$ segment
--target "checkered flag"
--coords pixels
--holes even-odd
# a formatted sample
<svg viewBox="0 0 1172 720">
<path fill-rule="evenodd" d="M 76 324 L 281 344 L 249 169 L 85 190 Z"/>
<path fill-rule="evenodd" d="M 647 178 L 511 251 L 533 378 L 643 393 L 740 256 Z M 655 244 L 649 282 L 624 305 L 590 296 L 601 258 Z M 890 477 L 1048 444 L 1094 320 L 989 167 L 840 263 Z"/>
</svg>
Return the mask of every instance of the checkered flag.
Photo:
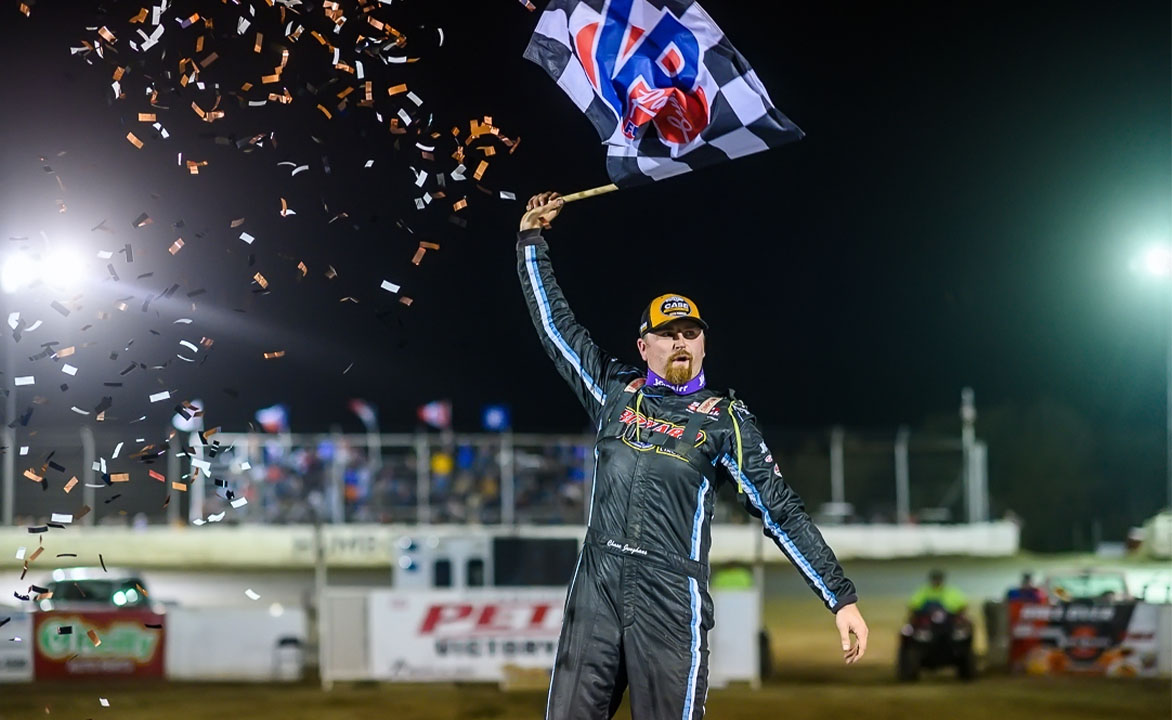
<svg viewBox="0 0 1172 720">
<path fill-rule="evenodd" d="M 667 178 L 699 167 L 758 152 L 802 138 L 805 134 L 774 106 L 752 68 L 698 3 L 691 0 L 552 0 L 542 14 L 524 56 L 544 68 L 592 122 L 607 147 L 607 170 L 614 184 L 624 187 Z"/>
</svg>

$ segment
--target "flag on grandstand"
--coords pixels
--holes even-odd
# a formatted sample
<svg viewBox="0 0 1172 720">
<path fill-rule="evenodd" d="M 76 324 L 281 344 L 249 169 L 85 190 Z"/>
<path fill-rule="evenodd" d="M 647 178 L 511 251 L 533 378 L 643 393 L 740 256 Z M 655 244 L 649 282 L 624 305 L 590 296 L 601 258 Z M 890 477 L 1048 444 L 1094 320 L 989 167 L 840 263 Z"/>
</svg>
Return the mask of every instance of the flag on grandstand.
<svg viewBox="0 0 1172 720">
<path fill-rule="evenodd" d="M 450 429 L 452 421 L 452 405 L 450 401 L 445 400 L 430 402 L 418 408 L 418 416 L 421 421 L 434 428 L 443 430 Z"/>
<path fill-rule="evenodd" d="M 501 404 L 485 405 L 482 414 L 482 425 L 485 430 L 491 432 L 502 432 L 510 429 L 511 425 L 510 409 L 508 405 Z"/>
<path fill-rule="evenodd" d="M 367 430 L 372 431 L 376 430 L 378 426 L 377 419 L 377 413 L 373 405 L 369 402 L 362 399 L 354 398 L 349 401 L 349 409 L 357 415 Z"/>
<path fill-rule="evenodd" d="M 260 409 L 255 414 L 255 418 L 265 431 L 273 433 L 278 433 L 287 432 L 289 428 L 288 408 L 283 404 L 277 404 L 270 407 Z"/>
<path fill-rule="evenodd" d="M 761 151 L 800 139 L 805 134 L 775 107 L 751 66 L 695 0 L 550 0 L 523 56 L 541 66 L 585 113 L 607 146 L 607 170 L 613 182 L 621 187 L 667 178 L 696 168 Z"/>
</svg>

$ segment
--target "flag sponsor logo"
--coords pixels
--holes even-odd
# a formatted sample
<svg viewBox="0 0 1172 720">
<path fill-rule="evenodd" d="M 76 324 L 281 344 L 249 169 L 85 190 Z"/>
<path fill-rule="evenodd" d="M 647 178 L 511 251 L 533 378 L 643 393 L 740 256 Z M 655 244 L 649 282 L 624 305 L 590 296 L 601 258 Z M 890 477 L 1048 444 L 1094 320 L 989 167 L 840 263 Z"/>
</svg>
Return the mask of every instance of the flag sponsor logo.
<svg viewBox="0 0 1172 720">
<path fill-rule="evenodd" d="M 696 35 L 668 11 L 662 11 L 651 28 L 639 27 L 632 19 L 636 17 L 654 17 L 658 11 L 645 0 L 618 0 L 610 5 L 607 20 L 586 23 L 574 32 L 574 43 L 587 77 L 599 95 L 619 117 L 623 135 L 633 140 L 649 122 L 655 126 L 660 138 L 669 143 L 685 144 L 695 139 L 709 125 L 710 101 L 697 81 L 700 73 L 701 49 Z M 625 14 L 627 22 L 613 22 Z"/>
</svg>

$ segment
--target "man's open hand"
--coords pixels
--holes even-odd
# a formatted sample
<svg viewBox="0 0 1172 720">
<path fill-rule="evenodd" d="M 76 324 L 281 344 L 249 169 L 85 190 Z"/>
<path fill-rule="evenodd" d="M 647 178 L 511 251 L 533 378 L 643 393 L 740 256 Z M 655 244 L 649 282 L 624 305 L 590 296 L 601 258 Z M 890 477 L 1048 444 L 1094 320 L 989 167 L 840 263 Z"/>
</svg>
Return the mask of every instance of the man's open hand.
<svg viewBox="0 0 1172 720">
<path fill-rule="evenodd" d="M 843 607 L 836 613 L 835 618 L 836 625 L 839 630 L 844 659 L 848 665 L 862 659 L 867 646 L 868 628 L 856 604 L 852 603 Z M 850 639 L 852 632 L 857 640 L 852 646 Z"/>
<path fill-rule="evenodd" d="M 529 200 L 526 207 L 527 211 L 521 219 L 520 226 L 521 231 L 543 228 L 548 229 L 552 220 L 559 214 L 564 204 L 557 192 L 544 192 L 533 196 Z"/>
</svg>

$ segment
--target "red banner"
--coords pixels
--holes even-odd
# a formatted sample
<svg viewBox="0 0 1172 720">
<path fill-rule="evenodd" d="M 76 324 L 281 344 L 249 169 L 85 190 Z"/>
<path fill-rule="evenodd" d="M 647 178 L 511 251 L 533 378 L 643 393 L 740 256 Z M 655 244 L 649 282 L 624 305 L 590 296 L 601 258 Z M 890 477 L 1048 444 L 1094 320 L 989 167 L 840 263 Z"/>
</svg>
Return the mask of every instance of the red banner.
<svg viewBox="0 0 1172 720">
<path fill-rule="evenodd" d="M 34 671 L 36 679 L 104 675 L 120 675 L 163 678 L 165 650 L 164 615 L 144 610 L 112 610 L 108 611 L 66 611 L 37 613 L 34 617 Z"/>
</svg>

